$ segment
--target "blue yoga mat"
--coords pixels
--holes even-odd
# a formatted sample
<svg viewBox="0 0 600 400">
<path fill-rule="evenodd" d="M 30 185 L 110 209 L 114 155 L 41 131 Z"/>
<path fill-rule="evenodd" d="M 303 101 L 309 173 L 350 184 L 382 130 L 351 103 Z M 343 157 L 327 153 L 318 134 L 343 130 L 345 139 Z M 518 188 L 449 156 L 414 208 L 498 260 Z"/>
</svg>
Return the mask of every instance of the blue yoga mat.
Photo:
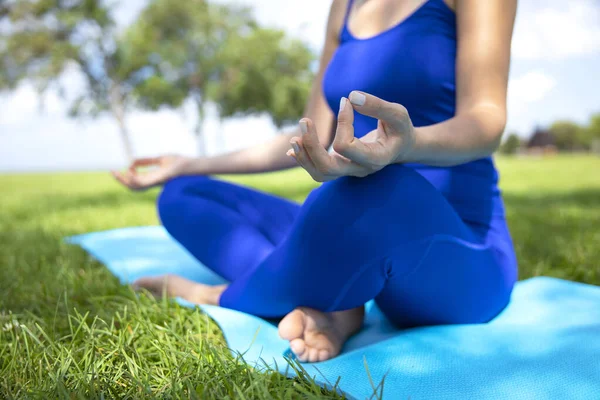
<svg viewBox="0 0 600 400">
<path fill-rule="evenodd" d="M 303 365 L 307 372 L 325 387 L 341 378 L 338 388 L 351 398 L 364 399 L 382 391 L 384 399 L 495 399 L 600 399 L 600 288 L 552 278 L 539 277 L 517 283 L 510 306 L 489 324 L 417 328 L 408 330 L 395 330 L 373 304 L 368 304 L 365 328 L 346 344 L 341 355 L 329 361 Z M 125 284 L 142 276 L 171 273 L 209 284 L 224 283 L 222 279 L 196 261 L 160 227 L 139 227 L 92 233 L 69 238 L 70 242 L 80 245 L 105 265 Z M 219 325 L 232 351 L 243 354 L 245 361 L 252 365 L 264 365 L 262 361 L 289 375 L 294 374 L 283 356 L 289 351 L 287 342 L 279 338 L 275 325 L 254 316 L 214 306 L 201 306 Z M 383 388 L 374 388 L 384 379 Z"/>
</svg>

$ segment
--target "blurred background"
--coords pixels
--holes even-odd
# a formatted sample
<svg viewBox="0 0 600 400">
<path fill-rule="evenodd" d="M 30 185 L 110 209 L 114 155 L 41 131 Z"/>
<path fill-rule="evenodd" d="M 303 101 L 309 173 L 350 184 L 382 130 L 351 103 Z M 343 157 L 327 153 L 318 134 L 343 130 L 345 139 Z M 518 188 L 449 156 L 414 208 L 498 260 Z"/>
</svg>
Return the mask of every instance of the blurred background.
<svg viewBox="0 0 600 400">
<path fill-rule="evenodd" d="M 0 0 L 0 398 L 137 398 L 151 390 L 157 398 L 190 397 L 188 390 L 196 388 L 199 398 L 228 398 L 244 396 L 248 398 L 313 398 L 306 393 L 324 394 L 318 386 L 236 367 L 216 325 L 197 311 L 147 299 L 141 302 L 99 263 L 79 248 L 64 242 L 67 236 L 118 228 L 159 224 L 155 206 L 159 188 L 135 194 L 116 183 L 106 170 L 125 167 L 131 158 L 171 153 L 210 155 L 230 151 L 264 141 L 297 122 L 302 113 L 323 40 L 330 0 L 241 0 L 237 2 L 185 0 Z M 600 286 L 600 0 L 520 0 L 514 36 L 508 101 L 509 121 L 497 159 L 509 225 L 519 260 L 519 279 L 545 275 Z M 268 174 L 220 177 L 301 203 L 317 185 L 304 170 L 297 168 Z"/>
<path fill-rule="evenodd" d="M 300 117 L 321 48 L 330 1 L 318 0 L 290 1 L 265 0 L 211 1 L 192 0 L 64 1 L 40 0 L 36 1 L 6 0 L 0 2 L 0 171 L 38 171 L 99 170 L 126 166 L 129 158 L 169 153 L 212 155 L 245 147 L 273 136 Z M 502 152 L 509 153 L 600 152 L 600 3 L 596 0 L 520 0 L 515 30 L 509 91 L 509 119 Z"/>
</svg>

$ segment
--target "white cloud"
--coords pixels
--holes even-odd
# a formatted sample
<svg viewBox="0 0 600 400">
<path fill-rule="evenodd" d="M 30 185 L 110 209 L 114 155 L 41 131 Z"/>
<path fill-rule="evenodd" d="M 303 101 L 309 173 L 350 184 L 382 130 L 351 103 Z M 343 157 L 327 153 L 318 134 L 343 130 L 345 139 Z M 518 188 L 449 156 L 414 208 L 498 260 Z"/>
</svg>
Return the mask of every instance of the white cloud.
<svg viewBox="0 0 600 400">
<path fill-rule="evenodd" d="M 512 46 L 513 57 L 517 59 L 531 60 L 550 59 L 561 59 L 569 57 L 591 55 L 600 53 L 600 4 L 595 0 L 581 0 L 555 1 L 520 2 Z"/>
<path fill-rule="evenodd" d="M 531 71 L 526 74 L 510 80 L 508 90 L 508 100 L 509 106 L 513 107 L 518 110 L 522 108 L 523 105 L 541 100 L 556 86 L 556 80 L 550 76 L 541 71 Z"/>
<path fill-rule="evenodd" d="M 30 115 L 36 112 L 39 105 L 39 97 L 32 85 L 21 85 L 16 91 L 9 95 L 0 96 L 0 126 L 7 124 L 17 124 L 24 121 L 27 115 Z"/>
<path fill-rule="evenodd" d="M 285 30 L 292 35 L 301 39 L 308 43 L 315 50 L 320 50 L 324 42 L 326 24 L 331 2 L 326 0 L 306 0 L 295 2 L 276 0 L 216 0 L 221 3 L 247 5 L 252 7 L 259 22 L 268 26 L 278 27 Z"/>
<path fill-rule="evenodd" d="M 508 87 L 508 114 L 507 129 L 511 131 L 516 131 L 524 135 L 528 134 L 534 125 L 538 122 L 536 118 L 541 117 L 539 106 L 551 93 L 558 83 L 553 77 L 539 70 L 535 70 L 527 73 L 516 78 L 511 78 Z"/>
</svg>

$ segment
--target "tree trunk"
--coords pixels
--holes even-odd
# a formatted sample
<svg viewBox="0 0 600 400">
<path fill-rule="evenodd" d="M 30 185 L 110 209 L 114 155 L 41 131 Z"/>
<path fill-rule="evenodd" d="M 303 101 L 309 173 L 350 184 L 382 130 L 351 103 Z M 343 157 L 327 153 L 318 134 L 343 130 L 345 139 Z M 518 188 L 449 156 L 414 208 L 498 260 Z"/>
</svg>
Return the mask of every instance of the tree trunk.
<svg viewBox="0 0 600 400">
<path fill-rule="evenodd" d="M 117 120 L 119 127 L 119 131 L 121 138 L 123 146 L 127 159 L 128 163 L 132 163 L 134 159 L 133 147 L 130 138 L 129 132 L 127 129 L 124 118 L 124 114 L 120 116 L 115 116 Z"/>
<path fill-rule="evenodd" d="M 227 143 L 225 135 L 224 126 L 224 120 L 219 115 L 218 121 L 219 123 L 217 135 L 218 135 L 219 151 L 221 153 L 226 153 L 227 149 Z"/>
<path fill-rule="evenodd" d="M 119 92 L 119 85 L 116 84 L 111 86 L 110 91 L 110 99 L 111 111 L 117 122 L 123 147 L 128 163 L 133 162 L 134 158 L 133 146 L 131 140 L 125 121 L 125 110 L 123 104 L 123 100 Z"/>
<path fill-rule="evenodd" d="M 198 156 L 202 157 L 206 155 L 206 139 L 203 130 L 203 124 L 205 116 L 204 105 L 201 99 L 197 99 L 196 103 L 198 114 L 198 120 L 195 128 L 195 132 L 197 143 L 197 152 Z"/>
</svg>

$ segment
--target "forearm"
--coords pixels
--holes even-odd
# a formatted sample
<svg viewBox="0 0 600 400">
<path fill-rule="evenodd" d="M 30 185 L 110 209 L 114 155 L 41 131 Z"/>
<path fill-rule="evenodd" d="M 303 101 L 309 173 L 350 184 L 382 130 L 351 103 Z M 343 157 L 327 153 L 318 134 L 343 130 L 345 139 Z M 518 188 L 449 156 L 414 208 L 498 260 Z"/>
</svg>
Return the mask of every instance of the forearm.
<svg viewBox="0 0 600 400">
<path fill-rule="evenodd" d="M 291 168 L 297 166 L 294 160 L 285 154 L 290 147 L 290 139 L 294 136 L 299 136 L 298 132 L 294 131 L 290 133 L 279 135 L 269 141 L 241 150 L 217 156 L 197 158 L 191 159 L 183 169 L 182 175 L 202 175 L 225 174 L 239 174 L 267 172 Z"/>
<path fill-rule="evenodd" d="M 501 136 L 505 126 L 505 112 L 494 105 L 483 105 L 441 123 L 425 127 L 415 128 L 415 137 L 416 141 L 413 151 L 404 159 L 399 161 L 403 163 L 412 162 L 435 166 L 452 166 L 461 164 L 491 155 L 497 148 L 500 143 Z"/>
</svg>

